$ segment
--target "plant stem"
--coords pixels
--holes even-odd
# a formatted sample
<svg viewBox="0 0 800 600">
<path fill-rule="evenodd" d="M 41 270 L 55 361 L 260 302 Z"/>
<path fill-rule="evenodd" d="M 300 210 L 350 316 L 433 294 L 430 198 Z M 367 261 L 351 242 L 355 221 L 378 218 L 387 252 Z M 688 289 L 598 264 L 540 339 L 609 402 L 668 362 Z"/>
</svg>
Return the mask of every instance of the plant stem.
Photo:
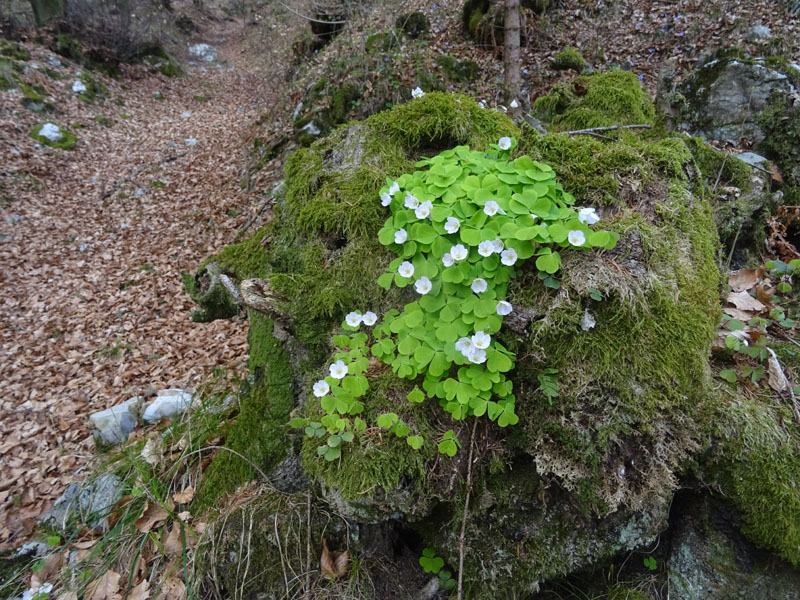
<svg viewBox="0 0 800 600">
<path fill-rule="evenodd" d="M 459 564 L 458 573 L 457 600 L 463 600 L 463 569 L 464 557 L 466 550 L 466 527 L 468 515 L 470 498 L 472 487 L 472 469 L 474 446 L 474 441 L 477 424 L 477 420 L 475 420 L 471 433 L 468 459 L 465 502 L 460 534 L 459 541 Z"/>
</svg>

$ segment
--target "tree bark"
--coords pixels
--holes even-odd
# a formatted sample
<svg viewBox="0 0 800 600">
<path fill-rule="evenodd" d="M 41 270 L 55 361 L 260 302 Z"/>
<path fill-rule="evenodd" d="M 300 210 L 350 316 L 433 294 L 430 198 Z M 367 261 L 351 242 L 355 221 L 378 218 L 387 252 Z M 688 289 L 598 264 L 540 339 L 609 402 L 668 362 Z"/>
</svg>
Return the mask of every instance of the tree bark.
<svg viewBox="0 0 800 600">
<path fill-rule="evenodd" d="M 54 19 L 63 16 L 63 0 L 29 0 L 34 14 L 36 26 L 40 27 L 45 25 Z"/>
<path fill-rule="evenodd" d="M 511 104 L 515 99 L 519 103 L 518 99 L 520 92 L 520 0 L 505 0 L 504 43 L 504 66 L 506 103 Z M 519 109 L 510 108 L 512 114 Z"/>
</svg>

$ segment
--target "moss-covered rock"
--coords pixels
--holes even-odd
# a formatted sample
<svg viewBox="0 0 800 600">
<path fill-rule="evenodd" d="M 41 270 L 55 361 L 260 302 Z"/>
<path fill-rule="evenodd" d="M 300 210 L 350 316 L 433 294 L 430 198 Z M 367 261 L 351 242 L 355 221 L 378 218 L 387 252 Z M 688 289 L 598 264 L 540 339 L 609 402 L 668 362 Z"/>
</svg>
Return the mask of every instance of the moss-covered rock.
<svg viewBox="0 0 800 600">
<path fill-rule="evenodd" d="M 77 141 L 76 136 L 62 127 L 49 123 L 43 123 L 33 127 L 30 133 L 31 137 L 40 143 L 53 148 L 65 150 L 71 150 L 75 148 Z M 48 137 L 40 133 L 49 126 Z"/>
<path fill-rule="evenodd" d="M 304 556 L 310 513 L 312 541 L 319 543 L 315 520 L 327 512 L 334 523 L 348 522 L 348 531 L 334 527 L 330 536 L 340 549 L 348 546 L 359 561 L 357 573 L 366 573 L 391 596 L 405 597 L 410 576 L 403 564 L 369 562 L 371 544 L 407 557 L 431 546 L 450 565 L 458 565 L 471 424 L 452 420 L 435 402 L 414 404 L 404 400 L 413 385 L 376 361 L 369 364 L 363 418 L 370 425 L 329 462 L 319 457 L 319 440 L 289 428 L 290 415 L 319 420 L 322 408 L 309 390 L 326 371 L 344 314 L 357 307 L 381 314 L 410 302 L 414 292 L 394 287 L 387 293 L 376 284 L 393 256 L 376 239 L 386 217 L 377 193 L 389 180 L 414 170 L 415 161 L 460 144 L 484 149 L 504 135 L 520 137 L 516 152 L 550 164 L 578 204 L 597 206 L 605 227 L 621 235 L 615 250 L 564 254 L 557 289 L 543 285 L 532 265 L 522 266 L 508 289 L 515 316 L 498 337 L 518 358 L 512 376 L 520 423 L 504 429 L 483 420 L 477 423 L 464 576 L 471 597 L 498 597 L 511 591 L 521 596 L 536 589 L 540 582 L 588 567 L 653 541 L 666 526 L 670 502 L 684 464 L 703 448 L 723 407 L 710 382 L 709 352 L 720 317 L 717 227 L 695 159 L 684 138 L 619 132 L 615 141 L 518 130 L 504 115 L 482 109 L 465 96 L 432 93 L 335 132 L 290 156 L 286 166 L 286 193 L 276 201 L 274 221 L 246 240 L 223 251 L 212 261 L 237 284 L 255 278 L 270 290 L 274 317 L 249 310 L 253 388 L 225 443 L 251 462 L 225 452 L 216 457 L 202 489 L 205 504 L 254 475 L 251 464 L 292 493 L 279 497 L 266 493 L 263 516 L 243 523 L 267 522 L 276 533 L 247 556 L 253 572 L 266 579 L 243 597 L 288 586 L 281 573 L 304 571 L 303 562 L 288 569 L 286 560 Z M 635 82 L 611 102 L 599 103 L 596 91 L 568 101 L 556 114 L 563 124 L 620 123 L 652 118 L 652 108 Z M 390 409 L 427 440 L 419 453 L 398 437 L 374 427 L 377 415 Z M 752 481 L 738 493 L 754 504 L 773 501 L 795 506 L 781 475 L 761 486 Z M 235 528 L 218 549 L 238 544 L 225 568 L 229 574 L 240 572 L 247 529 Z M 436 440 L 452 428 L 465 447 L 451 459 L 435 452 Z M 582 85 L 630 84 L 628 73 L 582 78 Z M 792 544 L 790 516 L 778 509 L 768 515 L 788 531 L 777 550 Z M 782 474 L 792 467 L 792 457 L 779 460 Z M 549 394 L 544 393 L 542 375 L 549 377 Z M 305 488 L 302 505 L 293 494 Z"/>
<path fill-rule="evenodd" d="M 306 90 L 294 114 L 294 124 L 295 138 L 302 145 L 306 146 L 329 133 L 332 128 L 347 121 L 349 112 L 353 107 L 353 103 L 361 97 L 360 87 L 354 82 L 346 82 L 338 86 L 334 85 L 326 78 L 322 78 Z M 388 43 L 389 38 L 382 38 L 374 44 Z"/>
<path fill-rule="evenodd" d="M 568 47 L 557 53 L 553 58 L 551 62 L 552 68 L 558 70 L 567 70 L 571 69 L 580 72 L 586 69 L 587 65 L 585 60 L 579 51 L 571 47 Z"/>
</svg>

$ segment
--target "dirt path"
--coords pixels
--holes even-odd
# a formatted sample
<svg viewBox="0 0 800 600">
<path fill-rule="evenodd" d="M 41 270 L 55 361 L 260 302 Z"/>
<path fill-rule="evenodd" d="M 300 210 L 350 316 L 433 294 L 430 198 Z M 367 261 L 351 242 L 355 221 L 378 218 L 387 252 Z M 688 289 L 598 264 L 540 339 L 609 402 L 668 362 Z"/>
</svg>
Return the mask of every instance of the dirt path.
<svg viewBox="0 0 800 600">
<path fill-rule="evenodd" d="M 270 98 L 266 83 L 249 70 L 237 40 L 239 24 L 222 24 L 214 36 L 196 40 L 212 43 L 219 51 L 221 62 L 187 69 L 187 77 L 171 79 L 133 68 L 121 81 L 107 81 L 109 98 L 93 106 L 82 103 L 70 89 L 80 67 L 65 62 L 60 68 L 48 64 L 49 51 L 27 44 L 32 56 L 23 79 L 37 81 L 62 114 L 36 115 L 20 106 L 20 90 L 0 92 L 0 364 L 0 549 L 18 544 L 31 531 L 36 517 L 75 479 L 95 449 L 87 428 L 88 415 L 139 393 L 172 387 L 192 388 L 217 367 L 234 370 L 246 359 L 245 324 L 240 320 L 197 325 L 188 318 L 193 304 L 181 290 L 180 272 L 194 270 L 200 261 L 226 245 L 260 200 L 260 191 L 243 192 L 240 183 L 251 126 Z M 34 125 L 48 120 L 70 128 L 78 135 L 78 147 L 70 152 L 36 147 L 28 133 Z M 58 82 L 43 74 L 44 65 L 64 78 Z M 111 128 L 98 124 L 97 116 L 110 118 Z"/>
</svg>

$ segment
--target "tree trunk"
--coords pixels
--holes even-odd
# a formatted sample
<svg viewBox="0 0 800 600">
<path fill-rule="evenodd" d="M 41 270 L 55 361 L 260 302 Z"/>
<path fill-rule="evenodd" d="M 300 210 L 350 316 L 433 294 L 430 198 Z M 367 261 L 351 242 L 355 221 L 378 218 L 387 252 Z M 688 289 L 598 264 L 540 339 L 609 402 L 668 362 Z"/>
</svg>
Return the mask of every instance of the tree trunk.
<svg viewBox="0 0 800 600">
<path fill-rule="evenodd" d="M 54 19 L 63 15 L 63 0 L 29 0 L 34 14 L 36 26 L 40 27 L 45 25 Z"/>
<path fill-rule="evenodd" d="M 520 0 L 505 0 L 504 53 L 505 95 L 507 104 L 511 104 L 513 100 L 518 100 L 520 88 Z M 512 107 L 510 112 L 515 113 L 518 109 Z"/>
</svg>

